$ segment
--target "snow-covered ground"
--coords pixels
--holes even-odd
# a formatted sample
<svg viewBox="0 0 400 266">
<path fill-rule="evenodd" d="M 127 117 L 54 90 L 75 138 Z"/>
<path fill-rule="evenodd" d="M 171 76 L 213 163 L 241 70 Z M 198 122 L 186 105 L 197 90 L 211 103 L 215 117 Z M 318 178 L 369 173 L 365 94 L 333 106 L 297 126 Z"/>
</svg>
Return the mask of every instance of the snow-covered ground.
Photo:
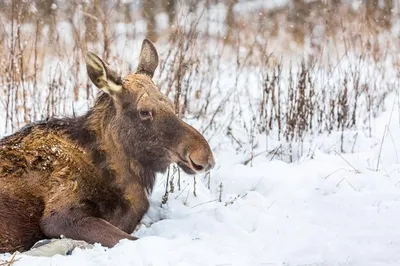
<svg viewBox="0 0 400 266">
<path fill-rule="evenodd" d="M 16 256 L 15 265 L 212 265 L 400 265 L 400 164 L 398 151 L 400 146 L 399 108 L 397 96 L 393 95 L 388 102 L 388 110 L 373 121 L 375 130 L 372 138 L 358 137 L 351 145 L 355 147 L 355 152 L 350 154 L 327 153 L 317 150 L 310 156 L 303 157 L 296 163 L 288 164 L 278 160 L 266 160 L 261 156 L 253 161 L 253 167 L 237 163 L 243 159 L 227 149 L 216 150 L 217 168 L 212 171 L 208 188 L 208 180 L 196 177 L 196 197 L 193 193 L 193 176 L 182 176 L 181 189 L 169 194 L 168 202 L 162 206 L 161 199 L 165 189 L 166 176 L 161 176 L 151 197 L 152 203 L 140 229 L 133 234 L 141 238 L 137 241 L 123 240 L 111 250 L 98 245 L 90 250 L 75 250 L 71 256 L 38 257 Z M 0 260 L 10 260 L 11 254 L 2 254 Z"/>
</svg>

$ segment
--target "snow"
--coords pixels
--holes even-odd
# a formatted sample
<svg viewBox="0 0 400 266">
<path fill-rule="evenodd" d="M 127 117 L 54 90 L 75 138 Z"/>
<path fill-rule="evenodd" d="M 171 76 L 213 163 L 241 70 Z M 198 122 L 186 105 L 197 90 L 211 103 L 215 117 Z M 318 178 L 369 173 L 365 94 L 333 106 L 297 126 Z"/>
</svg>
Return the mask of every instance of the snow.
<svg viewBox="0 0 400 266">
<path fill-rule="evenodd" d="M 218 164 L 211 174 L 209 190 L 206 179 L 196 176 L 196 197 L 193 193 L 193 177 L 182 175 L 181 191 L 175 186 L 175 193 L 170 193 L 167 204 L 160 204 L 165 190 L 166 176 L 160 176 L 151 198 L 151 207 L 139 229 L 133 234 L 141 238 L 137 241 L 123 240 L 111 250 L 97 245 L 91 250 L 75 250 L 71 256 L 31 257 L 18 255 L 15 265 L 209 265 L 400 265 L 400 232 L 398 228 L 400 221 L 400 165 L 397 153 L 400 143 L 400 131 L 398 121 L 397 100 L 394 94 L 390 99 L 396 103 L 375 120 L 376 132 L 372 138 L 360 138 L 361 144 L 356 152 L 344 154 L 323 152 L 317 149 L 312 156 L 303 157 L 298 162 L 290 164 L 277 160 L 255 159 L 252 166 L 240 164 L 240 155 L 225 151 L 215 152 Z M 11 254 L 2 254 L 0 260 L 11 259 Z M 382 135 L 389 131 L 392 137 L 385 135 L 381 153 Z M 376 172 L 377 158 L 381 152 L 379 168 Z"/>
</svg>

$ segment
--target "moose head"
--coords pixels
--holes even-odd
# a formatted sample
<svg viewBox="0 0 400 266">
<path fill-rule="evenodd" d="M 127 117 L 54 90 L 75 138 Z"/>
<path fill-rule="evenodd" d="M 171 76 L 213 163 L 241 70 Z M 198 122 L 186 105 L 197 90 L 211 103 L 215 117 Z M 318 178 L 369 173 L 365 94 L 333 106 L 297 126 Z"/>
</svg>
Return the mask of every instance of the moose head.
<svg viewBox="0 0 400 266">
<path fill-rule="evenodd" d="M 91 81 L 111 99 L 111 110 L 106 110 L 109 122 L 103 130 L 103 134 L 107 136 L 120 146 L 126 156 L 132 159 L 145 169 L 150 169 L 155 172 L 164 172 L 171 163 L 177 163 L 188 175 L 207 171 L 214 167 L 215 163 L 212 152 L 205 138 L 195 129 L 186 123 L 175 114 L 173 105 L 169 98 L 160 92 L 152 80 L 155 71 L 158 65 L 158 56 L 155 46 L 148 40 L 144 40 L 142 45 L 137 72 L 122 78 L 95 54 L 88 53 L 86 59 L 87 70 Z"/>
</svg>

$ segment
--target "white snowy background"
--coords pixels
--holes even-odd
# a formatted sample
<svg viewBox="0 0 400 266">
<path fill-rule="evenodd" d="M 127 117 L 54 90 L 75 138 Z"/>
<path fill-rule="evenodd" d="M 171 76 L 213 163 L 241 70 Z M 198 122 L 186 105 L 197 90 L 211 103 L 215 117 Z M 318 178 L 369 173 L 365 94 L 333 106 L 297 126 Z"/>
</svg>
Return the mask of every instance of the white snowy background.
<svg viewBox="0 0 400 266">
<path fill-rule="evenodd" d="M 212 129 L 204 132 L 214 152 L 217 164 L 209 175 L 189 176 L 181 173 L 179 190 L 177 182 L 177 173 L 174 174 L 174 190 L 169 193 L 167 202 L 162 204 L 167 182 L 167 174 L 159 175 L 151 199 L 151 206 L 140 228 L 132 234 L 139 237 L 138 241 L 123 240 L 113 248 L 108 249 L 98 245 L 89 250 L 76 249 L 71 256 L 31 257 L 17 254 L 12 265 L 224 265 L 283 265 L 287 266 L 370 265 L 400 265 L 400 123 L 399 72 L 390 65 L 399 57 L 398 43 L 385 61 L 373 64 L 367 59 L 358 61 L 358 54 L 348 54 L 333 64 L 337 68 L 328 70 L 321 65 L 315 72 L 313 84 L 327 84 L 328 88 L 340 88 L 334 85 L 343 81 L 343 75 L 349 70 L 359 72 L 361 81 L 374 87 L 377 97 L 387 86 L 391 87 L 375 116 L 365 113 L 365 100 L 361 101 L 358 116 L 362 122 L 349 129 L 317 133 L 313 131 L 290 143 L 283 142 L 276 130 L 268 133 L 247 130 L 254 126 L 254 113 L 261 97 L 259 82 L 260 71 L 254 67 L 246 67 L 237 72 L 236 59 L 225 55 L 221 60 L 219 76 L 209 73 L 211 87 L 203 89 L 211 94 L 210 108 L 216 111 L 221 102 L 231 95 L 224 107 L 210 123 L 212 113 L 198 119 L 189 116 L 184 119 L 197 128 L 205 130 L 211 122 Z M 120 37 L 116 42 L 116 57 L 125 61 L 124 65 L 116 67 L 125 72 L 135 66 L 142 39 L 131 41 Z M 300 68 L 300 59 L 291 53 L 282 53 L 285 79 L 281 84 L 284 95 L 290 66 L 296 74 Z M 213 31 L 222 34 L 227 30 L 218 21 L 225 16 L 225 6 L 216 4 L 210 11 L 209 16 L 215 17 Z M 91 99 L 74 102 L 73 106 L 67 104 L 59 109 L 61 114 L 83 113 L 91 103 Z M 283 5 L 288 1 L 255 1 L 251 7 L 248 3 L 240 3 L 234 8 L 239 11 L 262 6 L 268 8 Z M 211 41 L 201 52 L 208 55 L 219 55 L 223 52 L 218 44 Z M 47 58 L 47 73 L 50 77 L 54 71 L 68 67 Z M 171 48 L 162 40 L 156 43 L 162 60 Z M 0 263 L 9 261 L 13 254 L 0 254 Z M 161 13 L 157 18 L 159 25 L 163 25 L 167 15 Z M 229 122 L 234 138 L 227 136 L 226 129 Z M 137 21 L 135 27 L 139 32 L 143 26 L 144 21 Z M 2 126 L 1 133 L 8 134 L 14 130 Z M 360 69 L 351 69 L 354 62 L 361 62 Z M 392 35 L 396 37 L 398 25 L 393 25 Z M 60 30 L 68 31 L 68 25 L 59 24 Z M 124 25 L 117 25 L 117 31 L 125 31 Z M 72 88 L 75 80 L 63 85 Z M 280 42 L 271 43 L 279 51 Z M 155 81 L 163 76 L 156 74 Z M 231 120 L 232 115 L 240 118 Z M 81 75 L 85 78 L 84 68 Z"/>
</svg>

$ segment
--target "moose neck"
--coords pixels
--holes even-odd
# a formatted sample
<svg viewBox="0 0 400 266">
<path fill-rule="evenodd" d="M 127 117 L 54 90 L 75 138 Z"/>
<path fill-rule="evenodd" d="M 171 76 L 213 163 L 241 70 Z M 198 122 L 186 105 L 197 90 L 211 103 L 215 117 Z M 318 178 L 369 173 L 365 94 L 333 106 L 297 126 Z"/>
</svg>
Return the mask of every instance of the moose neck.
<svg viewBox="0 0 400 266">
<path fill-rule="evenodd" d="M 114 137 L 109 126 L 110 122 L 116 111 L 111 97 L 103 92 L 98 98 L 94 106 L 86 115 L 77 118 L 75 125 L 80 128 L 81 136 L 77 139 L 80 143 L 90 155 L 93 163 L 100 171 L 101 176 L 111 182 L 115 182 L 117 186 L 124 190 L 129 188 L 133 184 L 138 184 L 147 190 L 147 192 L 151 192 L 155 181 L 155 173 L 150 169 L 146 169 L 139 163 L 137 159 L 127 155 L 123 148 Z"/>
</svg>

